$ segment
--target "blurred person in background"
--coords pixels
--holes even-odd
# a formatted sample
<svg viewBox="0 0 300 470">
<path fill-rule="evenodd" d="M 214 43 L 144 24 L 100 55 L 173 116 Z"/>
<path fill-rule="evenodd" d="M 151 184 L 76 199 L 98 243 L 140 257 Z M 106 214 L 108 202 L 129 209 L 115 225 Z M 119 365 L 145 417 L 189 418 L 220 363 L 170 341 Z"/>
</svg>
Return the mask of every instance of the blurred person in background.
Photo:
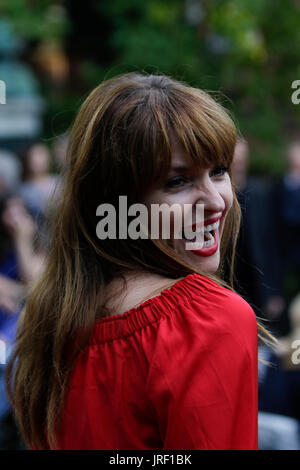
<svg viewBox="0 0 300 470">
<path fill-rule="evenodd" d="M 300 394 L 300 292 L 291 302 L 289 308 L 288 313 L 291 330 L 288 335 L 280 339 L 278 347 L 273 351 L 261 345 L 259 349 L 261 358 L 271 363 L 271 368 L 262 363 L 259 364 L 259 448 L 267 450 L 300 450 L 300 402 L 299 398 Z"/>
<path fill-rule="evenodd" d="M 8 359 L 15 336 L 15 326 L 21 310 L 22 301 L 25 287 L 37 277 L 42 267 L 44 256 L 41 250 L 36 253 L 35 240 L 36 226 L 22 200 L 16 196 L 20 185 L 21 165 L 18 158 L 11 152 L 0 150 L 0 157 L 0 333 L 1 339 L 6 345 L 6 355 Z M 0 369 L 0 448 L 18 448 L 23 446 L 20 439 L 13 419 L 10 405 L 7 399 L 4 382 L 4 376 L 5 364 L 1 364 Z"/>
<path fill-rule="evenodd" d="M 2 199 L 0 206 L 0 227 L 1 231 L 0 246 L 0 329 L 1 339 L 5 342 L 7 349 L 6 353 L 8 358 L 15 338 L 16 324 L 22 308 L 22 304 L 27 286 L 39 276 L 43 266 L 45 255 L 43 250 L 35 243 L 36 224 L 24 205 L 23 201 L 19 198 L 12 195 Z M 12 411 L 6 395 L 4 380 L 5 364 L 0 367 L 0 448 L 18 448 L 23 446 L 14 421 Z"/>
<path fill-rule="evenodd" d="M 19 194 L 20 196 L 25 202 L 32 215 L 38 219 L 38 221 L 43 221 L 48 204 L 54 196 L 58 176 L 50 173 L 51 161 L 50 152 L 47 146 L 40 142 L 35 142 L 28 148 L 23 157 L 24 172 L 23 175 L 23 182 L 20 187 Z"/>
<path fill-rule="evenodd" d="M 275 180 L 272 188 L 270 210 L 272 223 L 270 240 L 273 246 L 273 260 L 278 267 L 278 271 L 280 275 L 280 281 L 287 305 L 295 296 L 298 293 L 300 284 L 300 140 L 289 143 L 286 152 L 286 170 L 283 176 Z M 287 309 L 285 309 L 278 322 L 278 334 L 281 336 L 287 334 L 290 328 L 289 317 Z"/>
<path fill-rule="evenodd" d="M 21 169 L 21 165 L 17 157 L 12 153 L 5 150 L 0 150 L 0 333 L 3 321 L 6 317 L 3 312 L 12 313 L 16 312 L 18 299 L 20 298 L 21 288 L 20 280 L 16 260 L 15 253 L 12 246 L 12 240 L 6 229 L 2 220 L 2 216 L 6 199 L 8 199 L 9 195 L 16 191 L 20 182 Z"/>
<path fill-rule="evenodd" d="M 33 220 L 21 199 L 17 197 L 11 197 L 6 200 L 2 213 L 2 222 L 11 241 L 12 249 L 15 253 L 16 261 L 15 265 L 18 270 L 20 280 L 25 284 L 32 282 L 39 275 L 45 256 L 40 246 L 37 245 L 36 240 L 36 227 Z"/>
<path fill-rule="evenodd" d="M 284 307 L 284 301 L 281 294 L 279 278 L 279 266 L 275 264 L 276 259 L 273 255 L 274 247 L 270 235 L 270 226 L 269 189 L 263 182 L 249 174 L 249 145 L 245 139 L 240 138 L 237 142 L 234 154 L 233 165 L 233 178 L 237 192 L 237 197 L 241 207 L 242 214 L 241 227 L 237 247 L 237 253 L 235 267 L 235 273 L 237 281 L 236 289 L 251 305 L 259 316 L 270 319 L 280 314 Z"/>
<path fill-rule="evenodd" d="M 20 183 L 21 171 L 21 164 L 18 158 L 11 152 L 6 150 L 0 149 L 0 197 L 10 191 L 16 190 Z"/>
</svg>

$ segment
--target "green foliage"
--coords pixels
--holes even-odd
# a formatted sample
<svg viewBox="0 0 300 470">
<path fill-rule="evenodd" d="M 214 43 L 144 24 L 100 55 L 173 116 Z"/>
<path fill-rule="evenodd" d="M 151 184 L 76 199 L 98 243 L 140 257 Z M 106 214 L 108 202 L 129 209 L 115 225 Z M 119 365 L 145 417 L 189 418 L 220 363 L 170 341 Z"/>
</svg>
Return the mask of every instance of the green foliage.
<svg viewBox="0 0 300 470">
<path fill-rule="evenodd" d="M 79 66 L 87 91 L 104 79 L 117 74 L 134 70 L 142 70 L 166 73 L 204 89 L 221 91 L 226 98 L 226 104 L 235 115 L 241 132 L 250 142 L 253 155 L 252 166 L 257 173 L 280 173 L 283 168 L 282 151 L 286 143 L 299 129 L 300 107 L 291 103 L 291 83 L 300 77 L 300 0 L 198 0 L 198 12 L 187 13 L 192 0 L 98 0 L 97 6 L 99 14 L 111 25 L 106 45 L 112 50 L 110 63 L 100 64 L 91 59 L 83 60 Z M 0 13 L 11 19 L 16 30 L 26 37 L 47 40 L 62 38 L 70 23 L 62 12 L 63 1 L 2 0 Z M 61 95 L 57 99 L 52 95 L 52 108 L 57 110 L 64 101 Z M 70 91 L 65 89 L 66 102 L 72 102 Z M 74 108 L 78 97 L 73 98 Z"/>
<path fill-rule="evenodd" d="M 41 0 L 37 1 L 31 0 L 1 0 L 0 9 L 0 14 L 2 19 L 8 19 L 13 25 L 14 31 L 26 39 L 38 39 L 51 41 L 58 40 L 63 37 L 69 25 L 68 19 L 66 18 L 64 10 L 59 2 L 53 2 L 53 0 Z"/>
<path fill-rule="evenodd" d="M 184 20 L 184 3 L 180 0 L 152 1 L 146 0 L 142 2 L 138 1 L 118 1 L 102 5 L 102 14 L 108 17 L 114 26 L 110 41 L 111 46 L 118 51 L 117 63 L 124 65 L 131 69 L 152 69 L 173 75 L 194 78 L 195 72 L 201 70 L 202 66 L 201 56 L 198 52 L 198 46 L 193 29 L 188 26 Z"/>
<path fill-rule="evenodd" d="M 136 1 L 115 0 L 101 5 L 102 14 L 107 16 L 114 26 L 110 39 L 111 45 L 117 52 L 117 60 L 112 64 L 113 75 L 120 64 L 127 69 L 156 69 L 209 90 L 221 90 L 229 99 L 227 104 L 236 116 L 241 133 L 249 138 L 253 152 L 252 167 L 258 173 L 280 173 L 283 169 L 282 151 L 287 140 L 299 129 L 300 108 L 291 103 L 291 82 L 300 77 L 300 51 L 299 46 L 300 27 L 300 7 L 298 1 L 274 0 L 206 0 L 201 1 L 203 14 L 197 26 L 190 25 L 186 19 L 187 2 L 180 0 L 152 0 Z M 290 123 L 287 130 L 286 122 Z"/>
</svg>

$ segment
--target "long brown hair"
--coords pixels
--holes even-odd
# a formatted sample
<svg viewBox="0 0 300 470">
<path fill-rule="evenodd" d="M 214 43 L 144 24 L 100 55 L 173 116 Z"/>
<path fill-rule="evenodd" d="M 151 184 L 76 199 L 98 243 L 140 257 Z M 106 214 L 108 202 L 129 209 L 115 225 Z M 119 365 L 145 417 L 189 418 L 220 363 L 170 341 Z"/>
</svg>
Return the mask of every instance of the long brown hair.
<svg viewBox="0 0 300 470">
<path fill-rule="evenodd" d="M 236 142 L 236 128 L 228 113 L 207 93 L 165 76 L 131 73 L 106 81 L 93 90 L 81 107 L 74 124 L 70 137 L 61 195 L 52 228 L 48 260 L 44 272 L 29 294 L 19 325 L 15 349 L 7 367 L 9 394 L 24 438 L 28 445 L 38 449 L 56 448 L 59 418 L 62 413 L 65 394 L 74 359 L 90 334 L 94 323 L 104 315 L 104 289 L 108 282 L 127 271 L 139 269 L 177 279 L 195 271 L 192 267 L 184 263 L 163 240 L 139 239 L 99 240 L 96 235 L 96 208 L 101 203 L 118 204 L 118 195 L 127 195 L 128 204 L 140 201 L 145 186 L 165 178 L 170 166 L 172 151 L 170 138 L 171 132 L 175 135 L 195 165 L 225 164 L 230 169 Z M 223 262 L 229 243 L 232 251 L 232 268 L 240 221 L 240 207 L 234 194 L 234 201 L 226 220 L 221 245 L 221 263 L 216 275 L 205 275 L 227 288 L 234 289 L 221 279 Z"/>
</svg>

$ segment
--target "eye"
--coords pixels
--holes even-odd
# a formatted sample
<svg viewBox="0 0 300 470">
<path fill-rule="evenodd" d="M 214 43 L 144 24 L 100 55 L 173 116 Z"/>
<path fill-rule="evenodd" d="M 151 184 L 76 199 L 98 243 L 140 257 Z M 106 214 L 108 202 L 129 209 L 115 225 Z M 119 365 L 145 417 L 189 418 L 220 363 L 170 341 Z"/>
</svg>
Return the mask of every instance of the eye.
<svg viewBox="0 0 300 470">
<path fill-rule="evenodd" d="M 225 166 L 220 166 L 216 167 L 212 172 L 212 175 L 215 176 L 224 176 L 229 170 L 229 168 Z"/>
<path fill-rule="evenodd" d="M 164 185 L 166 189 L 178 188 L 184 185 L 189 183 L 190 181 L 188 178 L 180 176 L 175 176 L 177 177 L 170 178 Z"/>
</svg>

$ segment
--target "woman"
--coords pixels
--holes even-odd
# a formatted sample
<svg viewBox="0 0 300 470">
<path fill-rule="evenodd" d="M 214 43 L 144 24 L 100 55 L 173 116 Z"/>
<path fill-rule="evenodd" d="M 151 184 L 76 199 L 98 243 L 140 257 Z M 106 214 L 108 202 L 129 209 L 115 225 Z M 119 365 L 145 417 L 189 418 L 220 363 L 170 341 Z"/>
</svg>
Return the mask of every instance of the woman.
<svg viewBox="0 0 300 470">
<path fill-rule="evenodd" d="M 9 365 L 10 394 L 24 438 L 30 447 L 42 449 L 257 449 L 257 324 L 252 308 L 220 279 L 227 245 L 231 242 L 234 251 L 239 223 L 240 211 L 231 184 L 231 163 L 236 140 L 235 127 L 225 110 L 204 92 L 163 76 L 128 74 L 104 82 L 91 93 L 80 109 L 70 137 L 63 193 L 57 212 L 48 263 L 42 277 L 28 298 L 13 358 Z M 176 238 L 173 223 L 170 238 L 99 238 L 96 231 L 98 206 L 105 203 L 117 208 L 120 195 L 127 197 L 127 204 L 142 203 L 147 207 L 159 203 L 191 204 L 193 211 L 198 203 L 204 204 L 204 224 L 211 233 L 202 249 L 186 250 L 186 240 Z"/>
<path fill-rule="evenodd" d="M 57 189 L 56 187 L 58 183 L 57 177 L 58 176 L 50 173 L 51 157 L 49 150 L 44 143 L 37 141 L 31 143 L 22 156 L 23 166 L 23 181 L 19 189 L 19 195 L 26 204 L 31 214 L 41 226 L 46 211 L 51 209 L 51 204 Z"/>
</svg>

